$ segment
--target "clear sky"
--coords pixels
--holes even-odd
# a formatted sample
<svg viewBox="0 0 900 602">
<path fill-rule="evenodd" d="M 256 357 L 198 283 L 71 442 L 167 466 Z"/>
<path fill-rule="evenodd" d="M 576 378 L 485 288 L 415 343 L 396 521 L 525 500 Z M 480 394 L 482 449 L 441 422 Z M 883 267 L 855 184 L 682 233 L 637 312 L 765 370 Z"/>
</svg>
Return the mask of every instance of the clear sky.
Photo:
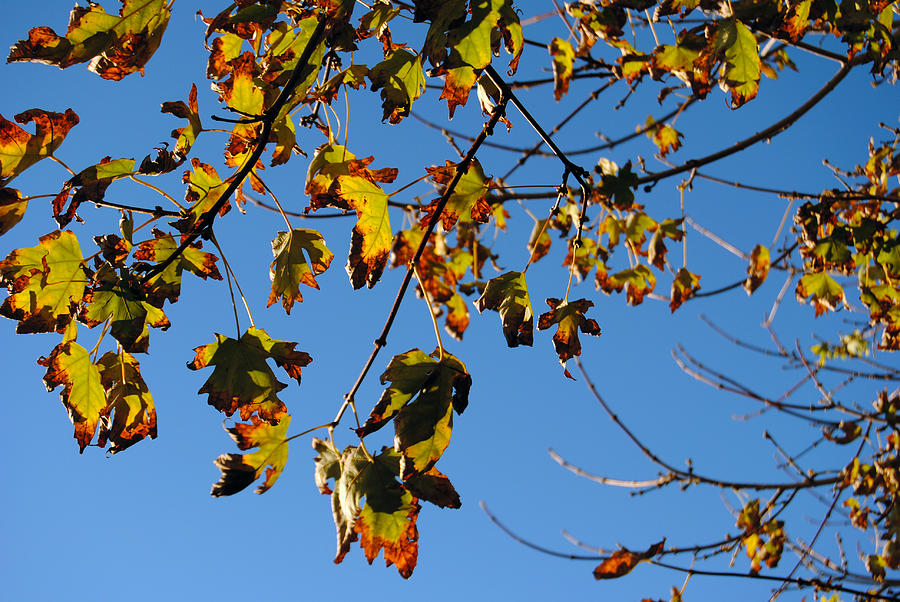
<svg viewBox="0 0 900 602">
<path fill-rule="evenodd" d="M 329 500 L 316 491 L 309 437 L 293 441 L 286 470 L 274 488 L 260 497 L 248 490 L 229 498 L 210 498 L 216 455 L 236 451 L 217 414 L 197 392 L 209 374 L 186 369 L 195 349 L 220 333 L 235 336 L 231 303 L 226 284 L 185 277 L 181 301 L 165 309 L 173 325 L 166 333 L 151 332 L 150 356 L 139 358 L 158 410 L 159 436 L 112 457 L 93 447 L 80 456 L 58 394 L 46 392 L 36 360 L 57 345 L 58 335 L 15 335 L 13 321 L 0 321 L 4 423 L 0 444 L 6 470 L 0 492 L 0 600 L 308 599 L 328 595 L 385 599 L 627 600 L 668 598 L 670 586 L 682 586 L 684 576 L 644 565 L 622 580 L 597 583 L 590 574 L 596 562 L 556 559 L 525 548 L 493 525 L 479 507 L 480 500 L 519 535 L 562 552 L 583 553 L 560 534 L 564 530 L 593 546 L 645 548 L 662 538 L 687 543 L 711 540 L 734 526 L 728 508 L 740 502 L 706 490 L 664 491 L 637 498 L 577 477 L 558 466 L 548 455 L 548 446 L 583 468 L 617 478 L 653 478 L 657 472 L 610 422 L 575 371 L 577 382 L 564 379 L 548 332 L 536 333 L 534 348 L 507 349 L 496 313 L 475 311 L 463 341 L 444 340 L 473 374 L 470 406 L 454 420 L 453 442 L 439 466 L 463 497 L 461 510 L 423 509 L 419 519 L 420 553 L 415 575 L 407 582 L 378 558 L 370 568 L 356 544 L 341 565 L 333 565 L 335 538 Z M 606 297 L 586 281 L 572 295 L 592 299 L 603 336 L 582 338 L 585 364 L 606 399 L 644 440 L 676 465 L 689 457 L 708 474 L 784 479 L 762 434 L 767 427 L 797 451 L 814 435 L 807 426 L 774 418 L 734 421 L 731 416 L 756 410 L 746 400 L 730 398 L 693 381 L 675 366 L 669 351 L 680 342 L 700 359 L 776 395 L 798 376 L 731 346 L 698 320 L 701 314 L 758 344 L 769 340 L 760 323 L 784 281 L 778 272 L 750 299 L 740 288 L 710 299 L 692 301 L 672 316 L 666 303 L 650 300 L 637 308 L 626 307 L 622 296 Z M 358 374 L 385 319 L 403 274 L 390 270 L 373 290 L 351 291 L 344 269 L 350 220 L 295 220 L 295 226 L 320 228 L 337 259 L 288 317 L 277 304 L 267 309 L 271 240 L 283 225 L 279 215 L 251 206 L 244 216 L 234 210 L 217 225 L 217 233 L 260 326 L 274 338 L 291 340 L 314 357 L 299 388 L 293 384 L 281 394 L 293 414 L 292 433 L 330 421 Z M 158 112 L 161 101 L 185 100 L 193 82 L 198 85 L 201 117 L 223 114 L 205 79 L 204 26 L 193 13 L 215 14 L 221 3 L 177 0 L 164 42 L 141 76 L 106 82 L 77 65 L 66 70 L 35 64 L 2 64 L 0 112 L 8 119 L 26 109 L 75 110 L 81 120 L 57 154 L 77 171 L 107 156 L 141 159 L 184 122 Z M 709 173 L 765 186 L 814 191 L 838 185 L 820 159 L 850 168 L 863 160 L 879 120 L 897 126 L 898 90 L 870 87 L 865 73 L 855 73 L 786 134 L 709 168 Z M 727 146 L 792 111 L 832 75 L 835 64 L 795 53 L 800 73 L 787 72 L 777 81 L 763 79 L 759 98 L 735 113 L 719 90 L 678 119 L 686 143 L 676 162 Z M 375 167 L 399 167 L 397 187 L 422 175 L 422 167 L 457 159 L 444 137 L 410 117 L 397 127 L 382 123 L 378 94 L 365 93 L 352 100 L 349 147 L 358 156 L 376 155 Z M 770 244 L 787 201 L 697 181 L 685 199 L 687 213 L 746 253 L 758 242 Z M 659 109 L 653 91 L 642 92 L 617 112 L 624 88 L 618 85 L 556 135 L 564 149 L 595 145 L 597 131 L 613 138 L 628 133 Z M 388 343 L 356 399 L 365 413 L 381 393 L 377 377 L 392 356 L 418 346 L 429 353 L 435 345 L 426 306 L 409 294 Z M 0 42 L 9 47 L 38 24 L 64 30 L 70 3 L 64 0 L 4 4 Z M 743 278 L 746 263 L 690 230 L 687 259 L 706 290 Z M 825 336 L 850 328 L 838 318 L 817 320 L 789 294 L 773 325 L 785 339 L 809 348 L 812 325 Z M 563 296 L 565 242 L 554 237 L 552 252 L 528 273 L 535 313 L 545 311 L 544 298 Z M 547 85 L 521 93 L 524 100 L 546 125 L 555 125 L 600 84 L 589 80 L 574 82 L 567 98 L 557 105 Z M 23 221 L 0 240 L 0 257 L 55 229 L 48 201 L 35 200 Z M 760 599 L 770 587 L 695 577 L 685 591 L 688 600 Z M 510 230 L 496 236 L 506 269 L 517 269 L 528 259 L 524 241 L 533 224 L 522 206 L 511 204 Z M 295 155 L 287 166 L 266 171 L 288 209 L 303 210 L 307 159 Z M 57 193 L 68 174 L 46 160 L 14 181 L 29 194 Z M 80 212 L 87 222 L 70 226 L 84 240 L 116 229 L 117 212 L 86 204 Z M 517 172 L 512 185 L 556 185 L 561 175 L 558 163 L 544 158 Z M 644 136 L 610 154 L 578 156 L 588 169 L 602 156 L 621 163 L 640 154 L 657 170 L 652 143 Z M 673 181 L 637 198 L 654 213 L 680 216 L 679 198 Z M 107 198 L 152 206 L 163 200 L 141 186 L 117 182 Z M 550 63 L 545 50 L 527 46 L 520 78 L 546 77 Z M 533 144 L 537 136 L 512 112 L 513 131 L 497 128 L 495 141 L 520 146 Z M 222 134 L 204 134 L 192 153 L 221 169 Z M 448 127 L 474 135 L 483 121 L 474 96 Z M 503 175 L 517 156 L 487 148 L 479 157 L 487 174 Z M 432 89 L 413 108 L 432 120 L 446 120 L 446 106 Z M 565 30 L 556 17 L 526 29 L 526 37 L 546 41 Z M 325 140 L 318 132 L 297 129 L 299 144 L 309 154 Z M 184 196 L 179 171 L 156 182 L 175 197 Z M 525 17 L 553 10 L 550 2 L 519 3 Z M 528 200 L 526 208 L 541 217 L 550 205 Z M 798 514 L 794 533 L 816 529 Z M 356 442 L 351 431 L 338 431 L 340 446 Z M 80 337 L 93 342 L 96 333 L 80 327 Z M 409 195 L 428 193 L 424 184 Z"/>
</svg>

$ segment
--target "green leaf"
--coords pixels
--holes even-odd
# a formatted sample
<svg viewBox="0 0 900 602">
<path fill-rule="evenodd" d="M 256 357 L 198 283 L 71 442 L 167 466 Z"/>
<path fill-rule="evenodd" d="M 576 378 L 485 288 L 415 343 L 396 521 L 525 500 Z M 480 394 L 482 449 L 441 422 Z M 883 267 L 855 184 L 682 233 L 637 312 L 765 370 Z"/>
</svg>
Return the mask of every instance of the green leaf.
<svg viewBox="0 0 900 602">
<path fill-rule="evenodd" d="M 418 549 L 416 521 L 420 507 L 417 500 L 396 478 L 399 474 L 398 455 L 388 449 L 371 458 L 361 447 L 346 447 L 340 455 L 324 441 L 315 439 L 312 446 L 319 454 L 316 458 L 316 480 L 322 492 L 331 495 L 333 517 L 337 528 L 337 554 L 334 561 L 339 564 L 349 551 L 351 543 L 358 539 L 370 564 L 383 549 L 387 567 L 394 563 L 402 577 L 409 579 L 416 565 Z M 326 484 L 329 479 L 334 479 L 334 491 Z"/>
<path fill-rule="evenodd" d="M 324 206 L 333 206 L 344 210 L 355 209 L 357 213 L 357 222 L 352 233 L 347 269 L 353 287 L 357 289 L 365 285 L 373 287 L 380 277 L 387 263 L 393 238 L 388 211 L 388 197 L 378 182 L 393 182 L 397 175 L 396 168 L 369 169 L 368 165 L 373 161 L 373 157 L 358 159 L 342 145 L 325 144 L 318 149 L 308 171 L 305 192 L 310 195 L 310 208 L 315 209 Z"/>
<path fill-rule="evenodd" d="M 475 301 L 475 306 L 480 313 L 486 309 L 498 311 L 502 320 L 503 332 L 509 347 L 515 347 L 521 344 L 531 346 L 533 342 L 533 318 L 532 307 L 528 293 L 525 273 L 511 271 L 490 280 L 487 285 L 481 297 Z"/>
<path fill-rule="evenodd" d="M 553 338 L 553 343 L 566 377 L 574 380 L 566 367 L 566 361 L 581 354 L 581 345 L 578 335 L 578 330 L 585 334 L 599 336 L 601 332 L 599 325 L 595 320 L 587 318 L 584 314 L 594 304 L 586 299 L 580 299 L 572 302 L 548 297 L 546 301 L 551 310 L 541 315 L 538 321 L 538 330 L 545 330 L 556 324 L 557 330 Z"/>
<path fill-rule="evenodd" d="M 171 303 L 176 302 L 180 296 L 182 275 L 185 270 L 203 279 L 223 280 L 216 264 L 219 258 L 212 253 L 204 252 L 199 241 L 184 249 L 184 251 L 161 272 L 154 275 L 143 284 L 148 302 L 160 308 L 166 299 Z M 177 249 L 180 243 L 170 234 L 154 229 L 153 231 L 154 239 L 140 243 L 134 253 L 135 259 L 160 263 L 168 259 Z M 136 264 L 134 270 L 150 269 L 146 265 Z"/>
<path fill-rule="evenodd" d="M 97 164 L 81 171 L 66 182 L 63 188 L 53 201 L 53 216 L 61 228 L 66 226 L 74 219 L 81 221 L 76 214 L 76 210 L 81 203 L 103 201 L 106 190 L 115 180 L 130 176 L 134 173 L 134 159 L 120 159 L 112 160 L 107 156 Z M 65 205 L 72 197 L 67 210 L 64 212 Z M 76 192 L 72 196 L 72 190 L 77 188 Z"/>
<path fill-rule="evenodd" d="M 149 344 L 149 327 L 159 328 L 164 331 L 171 325 L 163 311 L 144 300 L 142 293 L 126 281 L 119 278 L 107 268 L 98 274 L 99 283 L 85 294 L 83 307 L 78 316 L 79 320 L 91 328 L 109 321 L 111 334 L 128 353 L 147 353 Z"/>
<path fill-rule="evenodd" d="M 717 48 L 724 49 L 725 56 L 724 83 L 731 95 L 731 108 L 737 108 L 756 97 L 758 91 L 760 76 L 760 62 L 757 39 L 748 27 L 739 21 L 730 19 L 719 22 L 715 43 Z"/>
<path fill-rule="evenodd" d="M 394 357 L 382 377 L 382 383 L 391 382 L 365 423 L 358 431 L 360 436 L 364 436 L 380 428 L 393 418 L 395 426 L 395 450 L 401 454 L 400 465 L 401 478 L 428 471 L 441 456 L 449 443 L 452 430 L 452 409 L 461 414 L 467 405 L 471 378 L 461 361 L 445 352 L 439 361 L 432 359 L 440 353 L 436 350 L 430 358 L 417 348 Z"/>
<path fill-rule="evenodd" d="M 379 185 L 364 177 L 358 176 L 338 176 L 336 183 L 335 193 L 357 211 L 357 222 L 352 231 L 349 257 L 346 269 L 354 289 L 360 289 L 364 284 L 371 288 L 376 284 L 382 273 L 387 262 L 393 238 L 389 215 L 388 196 Z"/>
<path fill-rule="evenodd" d="M 69 414 L 69 418 L 75 427 L 74 434 L 81 452 L 91 443 L 101 416 L 106 414 L 107 401 L 98 368 L 93 364 L 87 351 L 73 340 L 65 340 L 53 349 L 49 357 L 41 357 L 37 363 L 47 368 L 44 382 L 49 392 L 61 385 L 60 397 Z"/>
<path fill-rule="evenodd" d="M 5 187 L 13 179 L 33 164 L 50 155 L 59 147 L 71 129 L 79 123 L 79 117 L 69 108 L 64 114 L 45 111 L 40 109 L 31 109 L 15 116 L 15 121 L 23 125 L 35 121 L 35 135 L 30 134 L 14 123 L 7 120 L 0 115 L 0 187 Z"/>
<path fill-rule="evenodd" d="M 86 280 L 81 251 L 76 236 L 68 231 L 57 231 L 40 238 L 38 247 L 14 250 L 0 265 L 0 284 L 7 287 L 9 295 L 0 308 L 0 315 L 19 321 L 16 333 L 63 332 L 71 319 L 73 307 L 82 302 Z"/>
<path fill-rule="evenodd" d="M 486 199 L 493 180 L 486 177 L 480 163 L 475 158 L 460 179 L 450 196 L 441 214 L 441 222 L 444 230 L 449 232 L 457 222 L 466 223 L 487 223 L 492 215 L 492 209 Z M 448 160 L 444 166 L 427 167 L 426 171 L 430 174 L 430 179 L 438 186 L 442 195 L 456 175 L 459 165 Z M 437 208 L 438 200 L 435 200 L 420 209 L 423 214 L 420 224 L 424 228 Z"/>
<path fill-rule="evenodd" d="M 256 490 L 256 494 L 262 494 L 273 486 L 281 474 L 288 460 L 289 444 L 286 440 L 286 433 L 291 421 L 291 415 L 285 415 L 278 425 L 273 426 L 253 415 L 251 423 L 238 423 L 226 429 L 241 450 L 258 449 L 251 454 L 222 454 L 213 462 L 222 473 L 218 482 L 212 486 L 211 495 L 217 497 L 232 495 L 241 491 L 258 479 L 265 472 L 265 479 Z"/>
<path fill-rule="evenodd" d="M 423 71 L 423 56 L 414 54 L 403 48 L 392 51 L 386 55 L 384 60 L 370 69 L 368 73 L 372 91 L 381 90 L 383 113 L 382 121 L 387 120 L 393 124 L 397 124 L 405 117 L 409 115 L 411 104 L 422 95 L 425 89 L 425 79 Z"/>
<path fill-rule="evenodd" d="M 839 303 L 845 303 L 843 288 L 825 271 L 822 272 L 808 273 L 801 277 L 796 289 L 797 299 L 802 302 L 809 298 L 809 302 L 814 305 L 816 317 L 829 311 L 834 311 Z"/>
<path fill-rule="evenodd" d="M 38 62 L 65 68 L 80 63 L 90 61 L 88 69 L 103 78 L 117 81 L 134 72 L 143 72 L 144 67 L 158 47 L 171 15 L 170 9 L 171 3 L 167 0 L 123 0 L 118 16 L 106 13 L 99 4 L 92 3 L 85 7 L 75 6 L 71 12 L 65 38 L 58 35 L 51 28 L 44 26 L 31 28 L 28 39 L 17 42 L 11 49 L 7 62 Z"/>
<path fill-rule="evenodd" d="M 184 199 L 191 205 L 186 217 L 171 224 L 183 233 L 189 233 L 193 230 L 200 218 L 216 204 L 227 187 L 227 183 L 222 181 L 215 168 L 200 161 L 196 157 L 191 160 L 193 170 L 184 174 L 183 182 L 188 185 Z M 225 215 L 231 208 L 230 201 L 226 201 L 219 211 L 220 216 Z"/>
<path fill-rule="evenodd" d="M 251 328 L 239 339 L 232 339 L 223 335 L 216 334 L 216 342 L 195 348 L 195 359 L 186 365 L 194 371 L 209 366 L 214 366 L 214 370 L 197 394 L 208 393 L 208 403 L 229 416 L 239 409 L 242 420 L 247 420 L 256 412 L 262 420 L 276 425 L 286 413 L 286 407 L 276 394 L 287 386 L 277 380 L 266 360 L 272 359 L 300 384 L 301 369 L 313 360 L 308 354 L 294 349 L 297 343 L 272 340 L 264 330 Z"/>
<path fill-rule="evenodd" d="M 272 287 L 267 306 L 273 305 L 281 296 L 284 309 L 289 315 L 295 301 L 302 302 L 302 296 L 298 285 L 303 284 L 319 290 L 315 276 L 325 271 L 329 266 L 334 256 L 328 249 L 321 234 L 312 229 L 294 229 L 290 232 L 280 230 L 272 243 L 272 248 L 275 258 L 270 267 L 270 277 L 272 281 Z"/>
<path fill-rule="evenodd" d="M 373 409 L 365 423 L 357 432 L 361 438 L 378 430 L 394 417 L 398 411 L 410 401 L 426 384 L 438 362 L 418 349 L 414 349 L 407 352 L 394 356 L 381 376 L 381 383 L 386 384 L 390 381 L 390 386 L 384 390 L 378 402 Z"/>
<path fill-rule="evenodd" d="M 118 353 L 108 352 L 102 356 L 96 365 L 100 372 L 100 380 L 106 392 L 109 414 L 101 420 L 98 445 L 103 448 L 108 440 L 112 442 L 109 453 L 114 454 L 127 448 L 148 436 L 154 440 L 157 435 L 157 423 L 155 407 L 152 396 L 140 373 L 140 366 L 135 358 L 123 350 Z"/>
</svg>

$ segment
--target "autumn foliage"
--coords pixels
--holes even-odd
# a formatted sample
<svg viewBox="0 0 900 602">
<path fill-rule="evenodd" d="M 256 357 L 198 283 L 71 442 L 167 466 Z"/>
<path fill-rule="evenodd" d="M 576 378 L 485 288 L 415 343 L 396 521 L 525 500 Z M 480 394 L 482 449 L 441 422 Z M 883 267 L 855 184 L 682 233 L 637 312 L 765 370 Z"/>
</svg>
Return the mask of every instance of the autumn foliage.
<svg viewBox="0 0 900 602">
<path fill-rule="evenodd" d="M 662 299 L 673 313 L 696 297 L 721 292 L 687 263 L 685 213 L 664 215 L 640 197 L 659 182 L 680 176 L 673 193 L 683 196 L 701 167 L 785 131 L 854 69 L 868 69 L 879 86 L 894 83 L 900 61 L 897 2 L 626 0 L 569 3 L 560 9 L 571 30 L 535 44 L 522 33 L 534 7 L 505 0 L 465 0 L 361 3 L 348 0 L 238 0 L 215 15 L 203 15 L 208 79 L 214 93 L 200 96 L 198 82 L 184 82 L 185 99 L 160 99 L 162 112 L 173 118 L 172 142 L 137 158 L 107 157 L 69 169 L 58 155 L 79 119 L 75 110 L 18 109 L 11 121 L 0 116 L 0 236 L 16 226 L 26 211 L 50 211 L 59 228 L 37 237 L 34 247 L 4 250 L 0 281 L 6 292 L 0 315 L 15 321 L 17 333 L 56 333 L 59 342 L 38 359 L 48 390 L 59 389 L 80 453 L 93 446 L 115 453 L 157 435 L 157 407 L 139 368 L 155 339 L 171 326 L 166 307 L 180 301 L 184 275 L 206 280 L 234 279 L 214 234 L 218 220 L 256 195 L 271 197 L 287 228 L 271 234 L 269 310 L 300 313 L 304 295 L 338 259 L 353 289 L 378 287 L 387 268 L 406 272 L 370 358 L 330 424 L 312 427 L 299 408 L 288 408 L 278 392 L 301 383 L 301 371 L 316 369 L 310 354 L 254 325 L 229 336 L 212 332 L 182 359 L 207 378 L 197 393 L 233 423 L 226 428 L 241 453 L 224 453 L 214 461 L 222 474 L 211 495 L 232 496 L 257 482 L 257 494 L 274 487 L 298 438 L 314 433 L 314 480 L 320 492 L 330 498 L 340 563 L 357 541 L 369 563 L 380 555 L 407 579 L 417 566 L 421 504 L 458 509 L 461 497 L 438 466 L 477 387 L 463 362 L 444 348 L 437 320 L 454 338 L 464 338 L 472 307 L 494 321 L 501 346 L 552 345 L 568 379 L 586 337 L 599 337 L 604 326 L 592 300 L 571 292 L 573 281 L 592 281 L 596 290 L 632 305 Z M 782 238 L 753 248 L 745 268 L 729 286 L 753 295 L 776 269 L 797 275 L 791 290 L 818 316 L 839 311 L 857 297 L 867 313 L 864 334 L 818 350 L 821 357 L 858 357 L 869 344 L 889 354 L 900 349 L 899 131 L 886 125 L 858 166 L 842 173 L 847 187 L 808 194 L 767 190 L 798 201 Z M 516 70 L 523 60 L 547 66 L 554 101 L 563 100 L 579 77 L 593 77 L 623 88 L 652 87 L 673 110 L 636 125 L 664 160 L 687 146 L 687 137 L 675 127 L 678 115 L 721 88 L 731 109 L 739 109 L 759 96 L 761 77 L 776 78 L 799 48 L 838 62 L 834 78 L 783 120 L 723 150 L 651 172 L 637 156 L 619 165 L 597 154 L 571 156 L 559 148 L 517 95 Z M 13 42 L 7 62 L 37 62 L 66 69 L 83 64 L 95 75 L 115 82 L 151 68 L 173 10 L 186 9 L 165 0 L 122 0 L 72 9 L 65 31 L 40 23 Z M 375 102 L 387 124 L 408 123 L 427 86 L 436 86 L 449 119 L 471 102 L 479 105 L 485 120 L 458 155 L 403 180 L 389 153 L 359 157 L 329 118 L 354 103 Z M 864 429 L 885 428 L 885 441 L 868 462 L 858 451 L 840 477 L 820 484 L 845 492 L 856 527 L 876 526 L 889 546 L 867 552 L 867 577 L 876 588 L 900 563 L 897 398 L 884 394 L 873 413 L 855 413 L 826 437 L 839 446 L 862 440 Z M 506 204 L 527 196 L 477 158 L 483 144 L 515 121 L 515 128 L 533 128 L 558 165 L 560 177 L 538 197 L 546 200 L 529 239 L 519 242 L 527 260 L 498 258 L 486 233 L 506 230 Z M 410 284 L 430 308 L 438 345 L 394 354 L 381 374 L 382 394 L 370 408 L 354 396 L 382 348 Z M 787 535 L 773 504 L 753 499 L 740 509 L 730 550 L 744 550 L 754 575 L 779 566 Z M 529 291 L 529 267 L 545 258 L 555 238 L 566 248 L 559 286 L 537 317 Z M 593 575 L 599 580 L 624 576 L 638 565 L 675 552 L 662 541 L 639 553 L 622 548 L 602 558 Z M 69 228 L 87 203 L 119 213 L 119 230 L 80 238 Z M 44 158 L 60 162 L 70 173 L 45 191 L 16 189 L 16 177 Z M 306 205 L 289 217 L 266 180 L 274 169 L 290 170 Z M 321 214 L 345 217 L 348 247 L 327 246 L 320 231 L 291 223 Z M 117 181 L 134 180 L 160 192 L 160 207 L 135 207 L 116 196 Z M 222 158 L 193 156 L 195 141 L 212 130 L 226 123 Z M 349 442 L 339 443 L 335 428 L 360 407 L 360 418 Z M 179 191 L 156 188 L 152 177 L 182 173 Z M 404 194 L 412 179 L 434 186 L 427 199 Z M 809 584 L 824 590 L 841 581 L 824 569 Z M 374 448 L 369 435 L 390 428 L 394 445 Z M 694 483 L 694 475 L 672 470 L 667 482 Z M 652 37 L 638 38 L 633 27 L 653 29 Z M 520 165 L 538 151 L 524 151 Z M 823 48 L 809 40 L 830 39 Z"/>
</svg>

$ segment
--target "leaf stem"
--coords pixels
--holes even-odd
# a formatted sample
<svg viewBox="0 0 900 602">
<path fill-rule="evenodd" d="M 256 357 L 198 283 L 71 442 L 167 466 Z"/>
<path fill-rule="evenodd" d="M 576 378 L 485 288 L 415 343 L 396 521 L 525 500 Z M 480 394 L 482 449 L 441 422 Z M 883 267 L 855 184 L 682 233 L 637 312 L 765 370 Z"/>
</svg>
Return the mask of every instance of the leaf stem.
<svg viewBox="0 0 900 602">
<path fill-rule="evenodd" d="M 135 182 L 145 186 L 153 190 L 167 199 L 179 208 L 183 212 L 187 211 L 176 199 L 158 187 L 145 181 L 138 178 L 133 175 L 130 175 L 129 178 Z"/>
<path fill-rule="evenodd" d="M 412 268 L 420 289 L 421 290 L 428 309 L 430 318 L 435 332 L 439 353 L 438 362 L 443 361 L 444 349 L 439 326 L 437 322 L 435 311 L 430 296 L 427 291 L 415 265 L 413 265 Z"/>
</svg>

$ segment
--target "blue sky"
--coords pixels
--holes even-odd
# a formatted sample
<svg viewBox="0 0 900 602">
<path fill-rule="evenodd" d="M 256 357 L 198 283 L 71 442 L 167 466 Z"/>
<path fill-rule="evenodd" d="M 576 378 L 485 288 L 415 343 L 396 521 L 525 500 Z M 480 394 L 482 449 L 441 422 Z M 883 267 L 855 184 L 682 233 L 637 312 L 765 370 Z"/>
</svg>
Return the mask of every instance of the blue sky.
<svg viewBox="0 0 900 602">
<path fill-rule="evenodd" d="M 309 438 L 293 441 L 287 467 L 277 485 L 262 497 L 247 491 L 221 500 L 208 495 L 219 474 L 211 460 L 235 449 L 217 414 L 197 392 L 209 374 L 185 369 L 193 348 L 235 331 L 227 286 L 186 277 L 180 302 L 165 309 L 173 325 L 166 333 L 151 332 L 150 357 L 138 358 L 157 405 L 160 435 L 111 458 L 94 447 L 79 455 L 57 393 L 46 393 L 36 359 L 57 345 L 57 335 L 14 335 L 14 322 L 1 321 L 5 422 L 0 447 L 7 469 L 0 497 L 2 599 L 12 600 L 303 599 L 331 594 L 389 599 L 663 599 L 684 577 L 644 565 L 620 581 L 594 582 L 593 563 L 545 557 L 515 542 L 493 525 L 479 508 L 480 500 L 519 535 L 557 550 L 581 553 L 561 536 L 562 529 L 595 546 L 644 548 L 666 536 L 670 543 L 707 541 L 731 529 L 734 521 L 717 492 L 671 490 L 635 498 L 574 476 L 551 461 L 548 446 L 583 468 L 618 478 L 652 478 L 657 472 L 612 424 L 583 384 L 564 379 L 548 333 L 536 333 L 534 347 L 507 350 L 496 313 L 476 314 L 462 343 L 444 337 L 449 350 L 465 362 L 474 379 L 468 410 L 454 420 L 453 442 L 439 466 L 463 497 L 459 511 L 425 508 L 419 518 L 420 554 L 414 577 L 405 582 L 379 558 L 371 568 L 356 545 L 341 565 L 333 565 L 335 539 L 328 498 L 316 491 Z M 799 377 L 732 347 L 698 320 L 700 314 L 760 345 L 769 341 L 760 324 L 784 280 L 779 272 L 750 299 L 741 290 L 688 304 L 672 317 L 666 303 L 651 300 L 629 309 L 621 296 L 605 297 L 586 281 L 572 295 L 592 299 L 603 336 L 582 338 L 585 364 L 608 402 L 659 454 L 677 464 L 689 457 L 708 474 L 783 480 L 762 433 L 767 428 L 799 451 L 812 436 L 807 426 L 775 417 L 735 422 L 731 416 L 755 410 L 748 402 L 718 394 L 681 373 L 669 355 L 679 341 L 698 357 L 775 395 Z M 352 291 L 342 269 L 350 239 L 348 220 L 295 221 L 295 226 L 320 228 L 337 259 L 288 317 L 277 305 L 267 309 L 272 237 L 284 226 L 279 215 L 250 206 L 245 216 L 233 211 L 217 225 L 217 234 L 248 298 L 257 324 L 275 338 L 293 340 L 314 358 L 299 388 L 292 384 L 282 395 L 293 416 L 292 433 L 330 420 L 356 378 L 384 321 L 403 274 L 389 271 L 373 290 Z M 78 65 L 64 71 L 37 64 L 0 64 L 5 91 L 0 110 L 6 118 L 33 107 L 59 111 L 71 107 L 82 119 L 57 154 L 77 171 L 107 156 L 142 158 L 183 123 L 158 111 L 162 101 L 185 99 L 192 83 L 198 84 L 201 115 L 222 114 L 204 76 L 203 26 L 193 12 L 216 13 L 218 3 L 177 1 L 163 45 L 147 66 L 146 75 L 105 82 Z M 823 156 L 847 169 L 862 161 L 879 120 L 897 126 L 898 91 L 868 86 L 866 73 L 856 73 L 784 135 L 710 167 L 708 173 L 772 187 L 814 191 L 838 185 L 821 163 Z M 678 119 L 687 147 L 674 156 L 682 160 L 724 147 L 791 111 L 833 74 L 833 63 L 794 53 L 801 71 L 763 82 L 758 99 L 734 113 L 719 90 Z M 422 167 L 456 157 L 441 135 L 408 118 L 399 127 L 381 123 L 378 94 L 362 93 L 352 106 L 349 148 L 358 156 L 376 155 L 374 167 L 400 167 L 399 185 L 422 175 Z M 688 214 L 747 253 L 758 242 L 770 244 L 786 202 L 697 180 L 685 199 Z M 612 110 L 624 92 L 617 87 L 556 136 L 563 149 L 595 144 L 597 130 L 612 137 L 630 132 L 657 108 L 655 92 L 640 92 L 621 111 Z M 363 413 L 381 395 L 377 377 L 392 356 L 417 346 L 429 352 L 435 345 L 426 306 L 410 294 L 385 349 L 357 397 Z M 690 230 L 687 261 L 708 290 L 743 277 L 747 264 Z M 4 45 L 11 45 L 36 24 L 64 30 L 70 3 L 49 1 L 5 6 L 0 32 Z M 812 327 L 824 335 L 851 329 L 838 317 L 818 320 L 789 293 L 773 325 L 785 339 L 809 347 Z M 555 238 L 552 252 L 528 273 L 535 312 L 545 311 L 544 299 L 565 293 L 564 242 Z M 556 105 L 547 86 L 521 93 L 523 99 L 544 122 L 552 126 L 599 84 L 575 81 L 566 100 Z M 55 229 L 48 204 L 37 200 L 19 225 L 0 239 L 0 257 Z M 519 269 L 528 257 L 523 244 L 533 222 L 518 205 L 511 205 L 510 231 L 497 237 L 504 268 Z M 302 210 L 307 159 L 297 156 L 266 179 L 289 209 Z M 685 599 L 760 598 L 769 586 L 693 578 Z M 14 182 L 29 194 L 56 193 L 68 175 L 59 166 L 44 160 Z M 653 215 L 680 216 L 677 182 L 666 182 L 639 198 Z M 82 240 L 116 229 L 117 212 L 85 205 L 80 212 L 87 222 L 71 226 Z M 517 172 L 514 185 L 557 184 L 561 169 L 553 160 L 540 160 Z M 136 184 L 113 185 L 107 198 L 153 206 L 161 200 Z M 651 141 L 642 137 L 604 157 L 621 163 L 640 154 L 656 170 Z M 529 146 L 537 137 L 514 112 L 510 134 L 498 127 L 497 142 Z M 220 167 L 222 135 L 204 134 L 191 154 Z M 473 96 L 449 127 L 475 134 L 483 119 Z M 545 74 L 550 61 L 540 48 L 526 47 L 520 77 Z M 479 157 L 487 174 L 504 174 L 516 156 L 487 149 Z M 414 108 L 435 121 L 447 118 L 437 91 L 430 89 Z M 526 36 L 545 41 L 564 30 L 556 18 L 526 29 Z M 320 134 L 302 129 L 299 143 L 309 154 L 324 141 Z M 157 182 L 176 198 L 184 195 L 179 172 Z M 521 4 L 526 16 L 552 10 L 550 2 Z M 527 201 L 529 211 L 545 215 L 548 201 Z M 795 534 L 816 528 L 797 516 Z M 355 443 L 351 432 L 338 430 L 340 445 Z M 579 157 L 589 169 L 602 155 Z M 81 327 L 79 336 L 92 341 L 96 334 Z"/>
</svg>

